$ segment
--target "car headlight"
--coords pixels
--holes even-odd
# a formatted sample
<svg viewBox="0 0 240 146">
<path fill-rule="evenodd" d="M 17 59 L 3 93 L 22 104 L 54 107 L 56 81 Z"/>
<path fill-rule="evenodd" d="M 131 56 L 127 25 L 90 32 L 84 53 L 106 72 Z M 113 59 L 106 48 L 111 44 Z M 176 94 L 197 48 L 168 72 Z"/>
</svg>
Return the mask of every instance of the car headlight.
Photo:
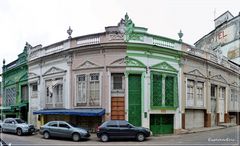
<svg viewBox="0 0 240 146">
<path fill-rule="evenodd" d="M 87 134 L 87 131 L 83 130 L 79 131 L 84 134 Z"/>
<path fill-rule="evenodd" d="M 21 127 L 24 129 L 28 129 L 30 127 L 26 126 Z"/>
<path fill-rule="evenodd" d="M 146 131 L 149 132 L 150 132 L 150 129 L 146 128 Z"/>
</svg>

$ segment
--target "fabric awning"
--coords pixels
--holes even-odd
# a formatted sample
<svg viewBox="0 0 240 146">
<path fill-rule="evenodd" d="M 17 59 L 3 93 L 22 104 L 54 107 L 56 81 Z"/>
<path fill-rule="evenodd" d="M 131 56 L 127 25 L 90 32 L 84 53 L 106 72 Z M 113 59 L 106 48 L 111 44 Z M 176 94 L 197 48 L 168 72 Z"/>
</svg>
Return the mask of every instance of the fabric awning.
<svg viewBox="0 0 240 146">
<path fill-rule="evenodd" d="M 33 114 L 46 115 L 69 115 L 86 116 L 101 116 L 105 114 L 105 109 L 101 108 L 86 108 L 82 109 L 46 109 L 35 111 L 34 110 Z"/>
</svg>

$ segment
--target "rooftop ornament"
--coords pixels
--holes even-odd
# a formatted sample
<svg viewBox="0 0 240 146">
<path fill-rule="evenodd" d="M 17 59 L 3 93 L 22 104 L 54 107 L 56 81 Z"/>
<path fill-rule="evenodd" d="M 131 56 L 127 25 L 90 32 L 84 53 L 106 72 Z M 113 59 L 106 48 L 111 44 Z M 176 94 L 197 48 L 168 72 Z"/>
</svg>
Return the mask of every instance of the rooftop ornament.
<svg viewBox="0 0 240 146">
<path fill-rule="evenodd" d="M 71 35 L 73 31 L 69 25 L 69 30 L 68 28 L 67 32 L 69 36 L 68 39 L 71 39 L 72 38 Z"/>
<path fill-rule="evenodd" d="M 182 41 L 183 34 L 181 30 L 181 28 L 179 34 L 178 32 L 179 40 L 181 43 Z"/>
</svg>

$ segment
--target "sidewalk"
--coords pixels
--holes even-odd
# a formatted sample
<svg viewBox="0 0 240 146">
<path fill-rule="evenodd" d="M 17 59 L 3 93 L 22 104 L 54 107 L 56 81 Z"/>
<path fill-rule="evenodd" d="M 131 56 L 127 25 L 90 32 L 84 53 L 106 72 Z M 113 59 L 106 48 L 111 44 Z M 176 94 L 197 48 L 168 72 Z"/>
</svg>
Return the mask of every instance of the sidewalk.
<svg viewBox="0 0 240 146">
<path fill-rule="evenodd" d="M 232 123 L 224 123 L 222 124 L 217 125 L 219 126 L 211 127 L 196 128 L 190 129 L 182 129 L 181 131 L 177 133 L 178 135 L 181 134 L 188 134 L 207 131 L 213 130 L 222 129 L 230 127 L 237 126 L 236 124 Z"/>
</svg>

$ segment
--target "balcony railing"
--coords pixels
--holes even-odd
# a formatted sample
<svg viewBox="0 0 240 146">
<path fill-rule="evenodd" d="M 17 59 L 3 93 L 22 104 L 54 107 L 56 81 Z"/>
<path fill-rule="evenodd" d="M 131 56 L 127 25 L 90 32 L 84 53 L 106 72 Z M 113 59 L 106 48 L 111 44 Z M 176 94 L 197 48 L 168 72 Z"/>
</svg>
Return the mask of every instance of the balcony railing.
<svg viewBox="0 0 240 146">
<path fill-rule="evenodd" d="M 93 37 L 79 38 L 77 41 L 77 46 L 84 46 L 88 45 L 99 44 L 100 42 L 100 37 L 98 36 L 91 36 Z"/>
</svg>

